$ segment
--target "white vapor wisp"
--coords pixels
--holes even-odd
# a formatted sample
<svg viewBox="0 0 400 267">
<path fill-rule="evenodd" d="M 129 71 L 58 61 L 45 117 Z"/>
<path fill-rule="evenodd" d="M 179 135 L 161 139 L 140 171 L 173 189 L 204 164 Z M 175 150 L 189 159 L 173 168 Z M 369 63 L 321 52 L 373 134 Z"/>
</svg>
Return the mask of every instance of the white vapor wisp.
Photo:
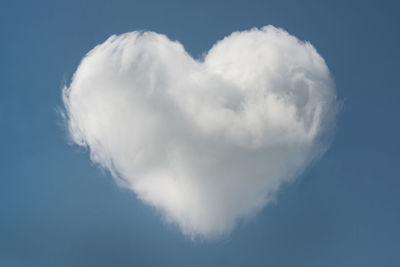
<svg viewBox="0 0 400 267">
<path fill-rule="evenodd" d="M 113 36 L 89 52 L 83 59 L 74 75 L 70 84 L 63 89 L 63 98 L 69 133 L 74 142 L 89 149 L 92 161 L 109 170 L 119 184 L 132 190 L 143 202 L 156 208 L 168 222 L 178 225 L 184 234 L 193 238 L 216 238 L 229 234 L 240 220 L 252 218 L 265 206 L 272 201 L 280 185 L 292 181 L 313 161 L 319 158 L 328 149 L 334 129 L 338 107 L 334 85 L 325 61 L 310 43 L 300 41 L 282 29 L 268 26 L 234 33 L 215 44 L 201 61 L 193 59 L 179 42 L 170 40 L 166 36 L 152 32 L 133 32 Z"/>
</svg>

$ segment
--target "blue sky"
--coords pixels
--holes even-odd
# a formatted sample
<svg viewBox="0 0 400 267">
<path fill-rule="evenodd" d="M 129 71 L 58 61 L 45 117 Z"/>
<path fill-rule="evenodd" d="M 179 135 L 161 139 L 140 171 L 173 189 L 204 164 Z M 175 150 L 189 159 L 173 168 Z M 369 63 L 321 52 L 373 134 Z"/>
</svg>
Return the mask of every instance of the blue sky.
<svg viewBox="0 0 400 267">
<path fill-rule="evenodd" d="M 399 266 L 400 206 L 398 163 L 399 159 L 399 86 L 397 81 L 400 39 L 398 32 L 398 4 L 394 1 L 257 1 L 109 1 L 4 1 L 0 2 L 0 119 L 2 144 L 0 150 L 0 266 L 285 266 Z M 335 80 L 338 96 L 344 103 L 333 144 L 323 158 L 293 183 L 279 190 L 276 203 L 268 206 L 252 221 L 236 228 L 232 234 L 222 240 L 194 242 L 182 235 L 177 227 L 164 224 L 155 210 L 144 205 L 128 190 L 119 188 L 109 174 L 93 165 L 84 149 L 68 144 L 67 132 L 57 111 L 62 106 L 61 89 L 71 78 L 81 59 L 88 51 L 111 35 L 136 30 L 149 30 L 165 34 L 182 43 L 191 55 L 198 58 L 217 41 L 234 31 L 264 26 L 270 24 L 283 28 L 300 39 L 310 41 L 326 61 Z"/>
</svg>

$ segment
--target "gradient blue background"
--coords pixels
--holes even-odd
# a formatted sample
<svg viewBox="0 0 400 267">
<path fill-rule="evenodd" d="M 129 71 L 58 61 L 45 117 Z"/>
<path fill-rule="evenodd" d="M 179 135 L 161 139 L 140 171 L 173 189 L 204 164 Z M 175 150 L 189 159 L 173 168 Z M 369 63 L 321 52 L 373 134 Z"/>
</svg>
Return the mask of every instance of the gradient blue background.
<svg viewBox="0 0 400 267">
<path fill-rule="evenodd" d="M 394 1 L 216 1 L 18 1 L 0 0 L 0 266 L 10 267 L 29 266 L 97 266 L 326 266 L 400 266 L 400 178 L 399 171 L 400 125 L 399 89 L 400 6 Z M 143 205 L 131 192 L 117 187 L 110 175 L 90 163 L 87 151 L 68 144 L 67 134 L 57 109 L 61 107 L 61 88 L 71 77 L 84 54 L 112 34 L 142 29 L 163 33 L 181 42 L 194 57 L 198 57 L 217 41 L 233 31 L 268 25 L 281 27 L 303 40 L 309 40 L 325 59 L 335 79 L 339 97 L 344 103 L 335 140 L 329 152 L 293 184 L 283 187 L 276 203 L 264 209 L 254 221 L 240 226 L 228 238 L 215 242 L 193 242 L 182 236 L 177 228 L 163 223 L 153 209 Z"/>
</svg>

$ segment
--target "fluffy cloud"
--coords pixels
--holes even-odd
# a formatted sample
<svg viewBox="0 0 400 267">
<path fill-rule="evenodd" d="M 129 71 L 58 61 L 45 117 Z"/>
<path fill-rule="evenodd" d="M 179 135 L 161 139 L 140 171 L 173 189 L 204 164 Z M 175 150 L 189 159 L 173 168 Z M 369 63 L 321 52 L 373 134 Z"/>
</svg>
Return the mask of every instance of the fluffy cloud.
<svg viewBox="0 0 400 267">
<path fill-rule="evenodd" d="M 110 38 L 90 51 L 83 59 L 72 79 L 71 83 L 62 90 L 70 136 L 77 145 L 89 147 L 91 159 L 110 171 L 119 184 L 130 189 L 144 202 L 156 208 L 168 222 L 176 223 L 184 234 L 194 237 L 214 238 L 230 233 L 238 221 L 253 216 L 272 200 L 280 185 L 296 178 L 309 163 L 321 156 L 329 146 L 335 122 L 337 104 L 334 86 L 325 62 L 310 43 L 302 42 L 282 29 L 268 26 L 263 28 L 233 33 L 215 44 L 202 60 L 194 60 L 178 41 L 172 41 L 163 35 L 152 32 L 132 32 Z"/>
</svg>

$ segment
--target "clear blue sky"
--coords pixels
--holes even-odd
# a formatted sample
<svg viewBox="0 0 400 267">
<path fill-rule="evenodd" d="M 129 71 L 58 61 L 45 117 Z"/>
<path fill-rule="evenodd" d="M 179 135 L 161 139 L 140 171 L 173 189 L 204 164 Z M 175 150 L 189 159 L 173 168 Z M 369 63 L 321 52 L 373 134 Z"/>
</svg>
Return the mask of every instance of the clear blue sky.
<svg viewBox="0 0 400 267">
<path fill-rule="evenodd" d="M 394 1 L 198 1 L 17 1 L 1 0 L 0 6 L 0 266 L 10 267 L 29 266 L 263 266 L 400 266 L 400 193 L 399 157 L 400 141 L 399 70 L 400 51 L 399 17 L 400 5 Z M 228 238 L 215 242 L 194 242 L 182 236 L 177 228 L 165 225 L 155 211 L 139 202 L 131 192 L 118 187 L 110 176 L 89 162 L 87 151 L 67 144 L 67 133 L 56 110 L 62 106 L 61 88 L 71 77 L 83 56 L 92 48 L 113 34 L 143 29 L 163 33 L 181 42 L 194 57 L 198 57 L 217 41 L 233 31 L 265 26 L 270 24 L 283 28 L 301 39 L 310 41 L 325 59 L 335 79 L 338 95 L 344 102 L 334 143 L 326 155 L 293 184 L 284 187 L 279 193 L 277 202 L 265 208 L 255 220 L 239 227 Z"/>
</svg>

